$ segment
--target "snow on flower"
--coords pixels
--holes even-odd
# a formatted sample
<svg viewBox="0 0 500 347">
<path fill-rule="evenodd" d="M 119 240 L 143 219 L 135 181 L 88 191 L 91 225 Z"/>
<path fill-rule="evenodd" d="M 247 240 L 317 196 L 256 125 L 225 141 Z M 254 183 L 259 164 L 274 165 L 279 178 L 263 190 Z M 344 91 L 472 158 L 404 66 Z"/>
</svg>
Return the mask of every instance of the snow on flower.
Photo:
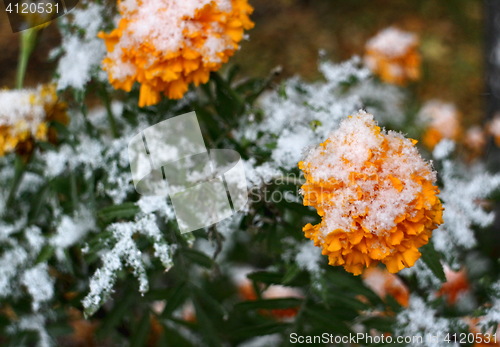
<svg viewBox="0 0 500 347">
<path fill-rule="evenodd" d="M 426 102 L 419 113 L 418 117 L 425 124 L 427 124 L 427 128 L 423 136 L 423 142 L 428 148 L 432 149 L 443 139 L 457 140 L 461 132 L 459 113 L 454 104 L 445 102 L 438 100 L 431 100 Z"/>
<path fill-rule="evenodd" d="M 310 151 L 304 161 L 299 162 L 299 167 L 304 173 L 307 182 L 301 187 L 304 198 L 304 205 L 315 207 L 322 220 L 318 225 L 307 224 L 303 229 L 306 236 L 314 241 L 316 246 L 321 247 L 324 255 L 328 255 L 330 265 L 342 265 L 347 271 L 358 275 L 362 273 L 364 267 L 370 267 L 382 261 L 390 272 L 395 273 L 406 267 L 411 267 L 420 256 L 419 248 L 427 243 L 432 232 L 442 221 L 442 206 L 437 194 L 439 189 L 433 184 L 436 178 L 432 168 L 420 156 L 415 146 L 416 140 L 407 139 L 402 135 L 393 131 L 385 132 L 377 126 L 371 114 L 362 111 L 344 120 L 338 129 L 332 133 L 326 141 Z"/>
<path fill-rule="evenodd" d="M 367 42 L 366 47 L 365 62 L 367 66 L 385 82 L 401 85 L 403 85 L 410 81 L 418 80 L 420 76 L 421 57 L 418 51 L 419 40 L 415 34 L 403 31 L 394 27 L 390 27 L 381 31 Z"/>
<path fill-rule="evenodd" d="M 59 101 L 56 92 L 54 85 L 40 85 L 36 89 L 4 90 L 0 90 L 0 105 L 2 105 L 0 112 L 0 157 L 9 152 L 16 151 L 23 154 L 30 153 L 33 149 L 33 140 L 56 141 L 54 129 L 49 129 L 49 121 L 56 121 L 62 123 L 67 123 L 68 119 L 66 112 L 66 104 Z"/>
<path fill-rule="evenodd" d="M 130 91 L 135 81 L 141 83 L 139 106 L 153 105 L 159 102 L 161 93 L 173 99 L 179 99 L 185 94 L 190 83 L 197 85 L 208 82 L 210 72 L 218 70 L 239 47 L 239 43 L 244 37 L 244 31 L 253 28 L 253 22 L 248 18 L 254 9 L 244 0 L 204 0 L 200 1 L 190 0 L 129 0 L 119 2 L 118 6 L 121 17 L 117 28 L 108 34 L 100 33 L 99 36 L 105 41 L 108 53 L 103 62 L 104 69 L 108 72 L 110 82 L 116 88 Z"/>
</svg>

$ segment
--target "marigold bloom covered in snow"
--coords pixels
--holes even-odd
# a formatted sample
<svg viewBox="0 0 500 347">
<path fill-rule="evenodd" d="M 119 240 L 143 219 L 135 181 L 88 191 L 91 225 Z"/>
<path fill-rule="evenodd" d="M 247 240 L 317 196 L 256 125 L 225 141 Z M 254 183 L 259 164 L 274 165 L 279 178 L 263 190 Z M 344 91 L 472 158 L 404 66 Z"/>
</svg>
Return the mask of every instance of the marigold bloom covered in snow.
<svg viewBox="0 0 500 347">
<path fill-rule="evenodd" d="M 208 82 L 210 72 L 218 70 L 239 47 L 238 43 L 244 38 L 244 30 L 252 28 L 254 24 L 248 17 L 254 9 L 244 0 L 124 0 L 119 2 L 119 11 L 122 16 L 117 28 L 108 34 L 100 33 L 99 36 L 105 40 L 108 53 L 103 62 L 104 68 L 108 73 L 110 83 L 116 88 L 130 91 L 135 81 L 141 83 L 139 106 L 153 105 L 159 102 L 161 92 L 172 99 L 180 99 L 185 93 L 190 83 L 197 85 Z"/>
<path fill-rule="evenodd" d="M 349 272 L 360 275 L 365 267 L 369 267 L 381 262 L 385 264 L 390 273 L 394 273 L 413 265 L 420 256 L 419 248 L 427 243 L 432 232 L 442 221 L 442 205 L 437 196 L 439 190 L 433 183 L 436 177 L 429 164 L 422 159 L 415 146 L 416 141 L 406 138 L 402 135 L 393 131 L 385 132 L 378 127 L 371 114 L 361 111 L 359 113 L 344 120 L 336 131 L 323 143 L 309 153 L 304 161 L 299 163 L 299 167 L 304 173 L 307 182 L 301 187 L 304 198 L 303 205 L 315 207 L 322 220 L 318 225 L 307 224 L 303 229 L 305 236 L 313 240 L 316 246 L 321 246 L 323 255 L 328 255 L 330 265 L 341 265 Z"/>
<path fill-rule="evenodd" d="M 0 157 L 15 150 L 23 154 L 30 153 L 33 148 L 33 139 L 55 142 L 55 132 L 49 126 L 49 121 L 55 121 L 66 124 L 68 120 L 65 103 L 59 101 L 56 92 L 55 85 L 43 85 L 35 89 L 9 90 L 4 90 L 0 91 L 0 105 L 2 105 L 0 112 Z"/>
<path fill-rule="evenodd" d="M 423 137 L 423 142 L 428 148 L 432 149 L 443 139 L 448 139 L 457 140 L 461 133 L 460 120 L 460 115 L 454 104 L 445 102 L 438 100 L 431 100 L 426 102 L 418 114 L 421 121 L 428 125 Z"/>
<path fill-rule="evenodd" d="M 403 282 L 397 275 L 390 273 L 386 270 L 381 269 L 377 267 L 367 269 L 363 274 L 363 280 L 365 284 L 377 294 L 380 298 L 385 299 L 388 295 L 393 297 L 402 306 L 407 307 L 409 303 L 410 292 L 406 285 Z"/>
<path fill-rule="evenodd" d="M 418 51 L 419 40 L 415 34 L 403 31 L 394 27 L 390 27 L 381 31 L 374 37 L 369 40 L 366 45 L 365 62 L 367 66 L 385 82 L 401 85 L 405 85 L 409 81 L 419 80 L 420 76 L 421 57 Z"/>
</svg>

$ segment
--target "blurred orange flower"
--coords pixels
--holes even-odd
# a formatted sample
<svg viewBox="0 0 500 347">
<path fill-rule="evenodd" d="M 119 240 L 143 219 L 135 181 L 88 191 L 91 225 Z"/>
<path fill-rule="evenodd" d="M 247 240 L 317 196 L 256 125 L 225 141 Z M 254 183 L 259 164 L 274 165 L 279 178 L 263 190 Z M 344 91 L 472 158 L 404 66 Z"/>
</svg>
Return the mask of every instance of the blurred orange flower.
<svg viewBox="0 0 500 347">
<path fill-rule="evenodd" d="M 485 131 L 481 127 L 477 126 L 473 126 L 466 131 L 464 140 L 464 144 L 470 152 L 472 157 L 476 157 L 482 154 L 486 145 L 486 138 Z"/>
<path fill-rule="evenodd" d="M 299 167 L 304 173 L 306 183 L 302 186 L 303 202 L 305 206 L 314 206 L 323 220 L 317 225 L 307 224 L 303 229 L 306 237 L 314 240 L 315 245 L 321 247 L 323 255 L 328 255 L 330 265 L 343 266 L 347 271 L 359 276 L 365 267 L 373 266 L 380 262 L 385 264 L 389 272 L 394 273 L 413 265 L 420 256 L 419 248 L 427 243 L 432 232 L 442 221 L 442 205 L 437 195 L 439 191 L 433 183 L 436 178 L 431 166 L 422 159 L 415 146 L 416 141 L 409 139 L 398 133 L 382 131 L 376 124 L 371 114 L 361 111 L 359 113 L 344 120 L 328 139 L 310 152 L 305 160 L 299 163 Z"/>
<path fill-rule="evenodd" d="M 366 44 L 365 62 L 367 66 L 385 82 L 400 85 L 404 85 L 409 81 L 414 81 L 420 79 L 421 59 L 418 49 L 419 41 L 416 35 L 412 33 L 403 31 L 394 27 L 390 27 L 381 31 L 374 37 L 369 40 Z"/>
<path fill-rule="evenodd" d="M 431 100 L 425 103 L 418 115 L 421 121 L 425 124 L 427 124 L 427 129 L 424 133 L 423 140 L 424 145 L 430 149 L 432 149 L 443 139 L 458 140 L 461 132 L 460 119 L 459 113 L 454 104 L 445 102 L 438 100 Z"/>
<path fill-rule="evenodd" d="M 159 102 L 161 93 L 172 99 L 182 98 L 191 82 L 197 85 L 208 82 L 210 72 L 218 70 L 239 47 L 239 43 L 244 37 L 244 31 L 255 26 L 249 17 L 253 10 L 246 0 L 133 0 L 118 2 L 119 11 L 122 16 L 117 28 L 108 34 L 100 32 L 99 37 L 105 40 L 108 53 L 103 62 L 103 67 L 108 73 L 110 82 L 115 88 L 130 91 L 135 81 L 141 83 L 139 102 L 139 106 L 153 105 Z"/>
<path fill-rule="evenodd" d="M 303 298 L 302 292 L 297 289 L 280 285 L 270 285 L 262 294 L 262 298 L 265 299 L 293 298 Z M 273 317 L 280 319 L 284 319 L 291 318 L 297 315 L 299 307 L 290 307 L 292 308 L 280 309 L 274 309 L 270 312 Z"/>
<path fill-rule="evenodd" d="M 451 270 L 448 266 L 444 266 L 444 269 L 446 277 L 446 281 L 441 288 L 437 293 L 438 296 L 446 296 L 447 302 L 451 305 L 456 303 L 459 297 L 468 291 L 470 287 L 466 275 L 465 269 L 463 269 L 456 271 Z"/>
<path fill-rule="evenodd" d="M 397 275 L 390 273 L 386 270 L 374 267 L 366 270 L 363 274 L 363 280 L 365 284 L 377 294 L 380 298 L 384 299 L 388 295 L 392 296 L 401 306 L 407 307 L 409 303 L 409 299 L 410 293 L 407 287 Z"/>
<path fill-rule="evenodd" d="M 237 287 L 240 298 L 249 301 L 257 300 L 258 296 L 252 282 L 246 276 L 249 272 L 256 271 L 248 268 L 239 268 L 233 275 L 233 279 Z M 261 292 L 261 299 L 297 298 L 303 298 L 303 295 L 301 291 L 295 288 L 279 285 L 271 285 Z M 259 310 L 260 313 L 264 315 L 270 315 L 277 319 L 282 320 L 294 317 L 298 311 L 298 307 L 290 307 L 292 308 L 265 310 Z"/>
</svg>

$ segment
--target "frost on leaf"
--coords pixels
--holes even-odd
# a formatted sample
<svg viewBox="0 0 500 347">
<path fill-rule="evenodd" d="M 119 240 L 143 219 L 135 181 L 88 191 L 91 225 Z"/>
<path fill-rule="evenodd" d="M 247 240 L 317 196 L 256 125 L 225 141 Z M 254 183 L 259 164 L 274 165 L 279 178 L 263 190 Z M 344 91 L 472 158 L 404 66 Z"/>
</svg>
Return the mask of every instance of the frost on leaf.
<svg viewBox="0 0 500 347">
<path fill-rule="evenodd" d="M 14 335 L 15 334 L 20 331 L 28 331 L 35 332 L 38 336 L 38 340 L 37 347 L 48 347 L 53 346 L 53 342 L 48 333 L 45 327 L 47 323 L 47 319 L 44 315 L 40 314 L 34 314 L 21 317 L 17 322 L 8 327 L 8 332 Z"/>
<path fill-rule="evenodd" d="M 450 327 L 451 320 L 439 317 L 436 310 L 428 305 L 423 299 L 413 294 L 410 298 L 409 307 L 397 315 L 397 327 L 395 333 L 396 336 L 411 336 L 413 341 L 406 345 L 412 347 L 429 346 L 440 347 L 459 346 L 456 344 L 450 344 L 444 341 L 444 334 L 451 330 Z M 430 342 L 428 339 L 434 336 L 441 337 L 435 341 Z M 414 337 L 422 337 L 420 342 Z"/>
<path fill-rule="evenodd" d="M 40 263 L 32 268 L 25 271 L 22 276 L 21 283 L 26 287 L 28 292 L 33 299 L 32 304 L 32 308 L 35 312 L 39 310 L 40 304 L 51 299 L 54 293 L 54 279 L 49 275 L 48 271 L 48 267 L 46 263 Z"/>
<path fill-rule="evenodd" d="M 173 246 L 166 243 L 156 223 L 156 218 L 154 214 L 145 214 L 137 217 L 136 221 L 132 222 L 124 222 L 111 224 L 108 229 L 112 234 L 115 243 L 112 249 L 105 251 L 101 257 L 102 265 L 94 274 L 90 280 L 90 290 L 87 296 L 82 301 L 87 316 L 92 315 L 109 296 L 113 291 L 113 287 L 116 281 L 118 272 L 126 266 L 132 268 L 133 273 L 139 282 L 139 291 L 142 295 L 149 290 L 149 284 L 146 272 L 146 265 L 143 259 L 143 252 L 138 248 L 133 236 L 136 233 L 146 236 L 153 242 L 154 254 L 161 262 L 167 271 L 173 266 L 172 259 Z"/>
<path fill-rule="evenodd" d="M 398 123 L 403 113 L 399 108 L 403 95 L 391 86 L 375 84 L 368 69 L 362 67 L 360 59 L 356 57 L 348 61 L 338 64 L 327 62 L 321 62 L 319 68 L 324 77 L 325 81 L 313 83 L 307 83 L 296 77 L 287 80 L 277 90 L 264 94 L 259 101 L 264 114 L 263 120 L 259 123 L 251 119 L 250 124 L 244 124 L 236 135 L 241 138 L 253 141 L 261 148 L 272 148 L 271 161 L 256 167 L 256 171 L 266 164 L 270 166 L 266 171 L 281 169 L 288 170 L 295 167 L 298 162 L 309 147 L 328 137 L 329 133 L 337 128 L 340 120 L 364 107 L 369 111 L 374 111 L 378 115 L 382 115 L 380 120 Z M 246 174 L 252 178 L 252 172 Z"/>
<path fill-rule="evenodd" d="M 453 265 L 461 251 L 473 248 L 477 243 L 474 233 L 474 226 L 484 228 L 489 226 L 494 220 L 494 213 L 486 211 L 481 202 L 500 187 L 500 175 L 494 175 L 487 173 L 484 167 L 479 166 L 467 167 L 451 159 L 444 159 L 441 163 L 442 168 L 438 170 L 442 183 L 440 197 L 445 208 L 443 216 L 445 222 L 433 234 L 432 238 L 435 248 L 443 254 L 449 264 Z M 451 151 L 450 141 L 443 141 L 436 146 L 434 157 L 442 158 L 447 156 L 446 151 Z"/>
<path fill-rule="evenodd" d="M 65 89 L 70 87 L 79 90 L 83 89 L 92 78 L 101 75 L 104 80 L 106 77 L 100 69 L 101 60 L 104 58 L 105 50 L 104 43 L 97 36 L 98 32 L 103 29 L 105 25 L 102 20 L 103 14 L 107 12 L 103 5 L 93 2 L 84 1 L 84 6 L 72 10 L 69 16 L 63 16 L 61 26 L 62 42 L 60 47 L 56 50 L 52 52 L 52 56 L 60 55 L 56 72 L 58 76 L 57 85 L 59 90 Z"/>
</svg>

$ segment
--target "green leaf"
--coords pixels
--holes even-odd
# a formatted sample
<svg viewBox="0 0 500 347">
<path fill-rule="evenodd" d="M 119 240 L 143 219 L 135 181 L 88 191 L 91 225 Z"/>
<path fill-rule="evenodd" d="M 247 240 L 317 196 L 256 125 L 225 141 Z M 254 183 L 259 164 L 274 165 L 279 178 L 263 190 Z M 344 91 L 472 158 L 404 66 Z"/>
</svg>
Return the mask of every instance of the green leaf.
<svg viewBox="0 0 500 347">
<path fill-rule="evenodd" d="M 226 310 L 223 307 L 220 302 L 215 299 L 205 290 L 201 289 L 194 285 L 191 285 L 191 289 L 196 296 L 200 303 L 204 305 L 204 307 L 210 311 L 210 315 L 213 320 L 216 317 L 222 317 L 226 314 Z"/>
<path fill-rule="evenodd" d="M 272 322 L 274 323 L 269 323 L 253 326 L 237 329 L 232 332 L 233 336 L 240 338 L 246 338 L 284 332 L 290 325 L 286 323 L 276 323 Z"/>
<path fill-rule="evenodd" d="M 135 203 L 131 202 L 127 202 L 122 204 L 118 205 L 109 206 L 102 209 L 98 212 L 98 216 L 104 223 L 108 223 L 116 219 L 128 219 L 133 217 L 140 212 L 139 208 Z"/>
<path fill-rule="evenodd" d="M 294 298 L 280 298 L 278 299 L 257 300 L 251 301 L 247 301 L 236 304 L 235 307 L 236 308 L 244 310 L 261 309 L 279 309 L 294 308 L 300 306 L 302 303 L 302 299 Z"/>
<path fill-rule="evenodd" d="M 339 333 L 344 335 L 348 335 L 354 332 L 340 319 L 334 314 L 331 311 L 318 307 L 307 306 L 305 310 L 304 309 L 304 314 L 307 318 L 308 323 L 312 326 L 316 328 L 323 326 L 333 333 Z"/>
<path fill-rule="evenodd" d="M 188 259 L 201 266 L 207 268 L 212 268 L 213 264 L 214 264 L 212 259 L 210 257 L 203 253 L 193 249 L 187 248 L 185 248 L 181 250 L 182 254 Z"/>
<path fill-rule="evenodd" d="M 432 242 L 430 242 L 421 248 L 422 259 L 424 262 L 430 269 L 435 276 L 442 282 L 446 282 L 446 277 L 440 259 L 440 255 L 434 248 Z"/>
<path fill-rule="evenodd" d="M 293 265 L 291 265 L 287 270 L 284 276 L 283 275 L 282 284 L 284 284 L 285 285 L 291 283 L 297 276 L 301 271 L 299 267 L 295 264 Z"/>
<path fill-rule="evenodd" d="M 66 126 L 62 123 L 54 120 L 49 122 L 49 126 L 54 127 L 58 135 L 58 138 L 62 137 L 66 139 L 70 139 L 71 138 L 71 134 Z"/>
<path fill-rule="evenodd" d="M 119 323 L 124 317 L 126 317 L 135 296 L 135 291 L 129 290 L 124 292 L 126 293 L 124 298 L 119 301 L 115 302 L 113 307 L 105 316 L 99 328 L 98 335 L 101 337 L 107 337 L 111 336 L 113 330 Z M 95 312 L 83 312 L 89 316 Z"/>
<path fill-rule="evenodd" d="M 162 324 L 164 331 L 160 340 L 157 346 L 162 346 L 183 347 L 183 346 L 190 347 L 194 345 L 190 342 L 177 331 L 166 324 Z"/>
<path fill-rule="evenodd" d="M 200 332 L 205 336 L 207 345 L 210 346 L 220 346 L 222 345 L 215 329 L 211 320 L 200 304 L 196 299 L 193 299 L 193 303 L 195 307 L 196 317 L 200 327 Z"/>
<path fill-rule="evenodd" d="M 166 298 L 166 305 L 161 315 L 163 317 L 167 317 L 172 313 L 185 301 L 188 296 L 187 286 L 185 282 L 183 282 L 169 289 Z"/>
<path fill-rule="evenodd" d="M 137 328 L 134 332 L 131 340 L 130 347 L 139 347 L 144 346 L 150 329 L 150 318 L 149 311 L 145 311 L 147 312 L 144 312 L 143 316 Z"/>
<path fill-rule="evenodd" d="M 35 262 L 36 264 L 40 263 L 45 262 L 50 258 L 51 258 L 54 253 L 55 250 L 54 247 L 53 247 L 49 245 L 45 245 L 40 252 L 37 257 Z"/>
<path fill-rule="evenodd" d="M 247 275 L 249 279 L 254 281 L 259 282 L 266 284 L 281 284 L 282 282 L 283 275 L 281 273 L 275 272 L 258 271 Z"/>
</svg>

